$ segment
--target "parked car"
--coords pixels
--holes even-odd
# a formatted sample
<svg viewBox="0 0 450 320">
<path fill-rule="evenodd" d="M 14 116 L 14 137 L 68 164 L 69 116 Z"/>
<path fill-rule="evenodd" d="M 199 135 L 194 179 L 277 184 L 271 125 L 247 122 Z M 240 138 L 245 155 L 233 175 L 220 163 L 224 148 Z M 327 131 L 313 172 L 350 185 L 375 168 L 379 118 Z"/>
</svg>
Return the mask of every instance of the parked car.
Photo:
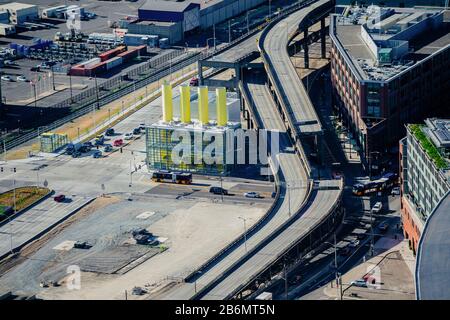
<svg viewBox="0 0 450 320">
<path fill-rule="evenodd" d="M 139 127 L 141 131 L 145 131 L 146 126 L 145 123 L 141 123 L 139 126 Z"/>
<path fill-rule="evenodd" d="M 400 195 L 400 187 L 395 187 L 393 188 L 392 189 L 391 193 L 394 197 L 394 195 Z"/>
<path fill-rule="evenodd" d="M 197 77 L 193 77 L 190 81 L 190 86 L 198 86 L 199 84 L 199 79 Z"/>
<path fill-rule="evenodd" d="M 351 282 L 352 287 L 353 286 L 360 287 L 367 287 L 367 283 L 366 282 L 364 279 L 358 279 Z"/>
<path fill-rule="evenodd" d="M 39 65 L 33 67 L 32 68 L 31 66 L 30 71 L 35 72 L 39 72 L 41 70 L 41 66 Z"/>
<path fill-rule="evenodd" d="M 88 249 L 92 247 L 88 242 L 84 241 L 78 241 L 74 243 L 73 248 L 78 249 Z"/>
<path fill-rule="evenodd" d="M 366 235 L 365 233 L 358 233 L 357 235 L 357 239 L 360 240 L 361 240 L 365 239 Z"/>
<path fill-rule="evenodd" d="M 244 196 L 248 198 L 261 198 L 261 195 L 259 193 L 255 192 L 246 192 L 248 193 L 244 193 Z"/>
<path fill-rule="evenodd" d="M 228 195 L 228 191 L 226 189 L 219 187 L 211 187 L 209 191 L 211 193 L 215 194 L 219 194 Z"/>
<path fill-rule="evenodd" d="M 132 133 L 134 134 L 132 135 L 140 135 L 141 133 L 141 129 L 139 128 L 134 128 Z"/>
<path fill-rule="evenodd" d="M 382 222 L 378 227 L 379 230 L 383 232 L 387 231 L 387 230 L 389 226 L 390 225 L 386 222 Z"/>
<path fill-rule="evenodd" d="M 100 150 L 96 150 L 93 154 L 93 158 L 101 158 L 102 156 L 102 152 Z"/>
<path fill-rule="evenodd" d="M 113 149 L 111 145 L 109 144 L 105 145 L 104 146 L 104 152 L 111 152 Z"/>
<path fill-rule="evenodd" d="M 14 62 L 10 60 L 5 60 L 4 63 L 5 66 L 9 66 L 14 65 Z"/>
<path fill-rule="evenodd" d="M 56 202 L 62 202 L 66 199 L 65 195 L 61 194 L 60 194 L 56 196 L 55 195 L 54 200 Z"/>
<path fill-rule="evenodd" d="M 81 152 L 79 151 L 73 151 L 75 152 L 71 152 L 73 153 L 71 154 L 73 158 L 77 158 L 81 156 Z"/>
<path fill-rule="evenodd" d="M 351 249 L 349 247 L 345 247 L 339 251 L 339 255 L 343 256 L 347 256 L 351 253 Z"/>
<path fill-rule="evenodd" d="M 28 80 L 25 76 L 21 75 L 16 77 L 16 81 L 21 82 L 28 82 Z"/>
<path fill-rule="evenodd" d="M 13 81 L 12 80 L 12 78 L 11 77 L 7 75 L 3 75 L 2 77 L 1 75 L 1 80 L 9 82 Z"/>
<path fill-rule="evenodd" d="M 333 179 L 341 179 L 342 177 L 342 173 L 338 171 L 333 171 L 332 174 Z"/>
<path fill-rule="evenodd" d="M 355 248 L 360 244 L 360 241 L 358 239 L 354 239 L 356 240 L 351 241 L 349 245 L 350 247 Z"/>
<path fill-rule="evenodd" d="M 123 144 L 123 140 L 121 139 L 117 139 L 113 142 L 113 146 L 118 147 L 122 146 Z"/>
<path fill-rule="evenodd" d="M 115 134 L 115 130 L 112 128 L 108 128 L 105 133 L 106 136 L 113 136 Z"/>
<path fill-rule="evenodd" d="M 376 202 L 372 209 L 372 212 L 376 213 L 380 213 L 382 210 L 382 203 L 380 202 Z"/>
<path fill-rule="evenodd" d="M 133 137 L 133 133 L 127 133 L 124 135 L 124 139 L 127 140 L 131 140 Z"/>
</svg>

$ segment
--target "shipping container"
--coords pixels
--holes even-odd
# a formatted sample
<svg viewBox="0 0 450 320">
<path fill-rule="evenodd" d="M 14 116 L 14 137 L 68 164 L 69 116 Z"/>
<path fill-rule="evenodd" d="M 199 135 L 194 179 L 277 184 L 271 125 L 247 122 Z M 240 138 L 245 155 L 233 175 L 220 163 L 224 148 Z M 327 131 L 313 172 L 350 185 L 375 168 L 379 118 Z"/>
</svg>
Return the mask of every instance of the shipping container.
<svg viewBox="0 0 450 320">
<path fill-rule="evenodd" d="M 70 75 L 73 76 L 86 76 L 86 69 L 85 69 L 81 67 L 72 67 L 70 70 Z"/>
<path fill-rule="evenodd" d="M 168 38 L 163 38 L 159 40 L 159 47 L 162 49 L 166 49 L 170 47 L 170 43 Z"/>
<path fill-rule="evenodd" d="M 124 52 L 118 55 L 117 57 L 122 57 L 124 62 L 129 61 L 137 57 L 138 55 L 138 51 L 136 50 L 130 50 L 125 52 Z"/>
<path fill-rule="evenodd" d="M 106 61 L 106 69 L 109 70 L 110 70 L 121 65 L 123 61 L 122 57 L 115 57 L 111 59 Z"/>
<path fill-rule="evenodd" d="M 102 61 L 101 60 L 100 58 L 93 58 L 87 61 L 82 62 L 81 65 L 85 67 L 83 68 L 90 68 L 90 67 L 98 64 Z"/>
<path fill-rule="evenodd" d="M 148 37 L 148 41 L 147 45 L 152 48 L 154 48 L 158 47 L 159 43 L 159 36 L 155 35 L 149 35 Z"/>
<path fill-rule="evenodd" d="M 124 46 L 120 46 L 116 48 L 105 52 L 99 55 L 99 59 L 100 57 L 101 61 L 104 61 L 108 60 L 113 57 L 114 57 L 120 53 L 124 52 L 126 49 L 126 47 Z"/>
<path fill-rule="evenodd" d="M 106 64 L 105 62 L 101 62 L 98 64 L 85 69 L 86 71 L 86 76 L 91 76 L 89 77 L 95 76 L 101 74 L 107 70 L 106 68 Z"/>
</svg>

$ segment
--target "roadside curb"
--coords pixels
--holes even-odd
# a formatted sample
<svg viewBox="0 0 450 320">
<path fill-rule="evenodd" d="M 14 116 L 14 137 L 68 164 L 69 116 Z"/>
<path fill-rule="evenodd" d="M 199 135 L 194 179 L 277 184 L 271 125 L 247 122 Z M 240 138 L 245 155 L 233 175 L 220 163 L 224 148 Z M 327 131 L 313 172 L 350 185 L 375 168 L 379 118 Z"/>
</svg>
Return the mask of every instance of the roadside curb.
<svg viewBox="0 0 450 320">
<path fill-rule="evenodd" d="M 4 225 L 10 221 L 18 217 L 28 210 L 34 207 L 48 198 L 56 192 L 53 190 L 49 190 L 49 191 L 46 195 L 39 199 L 34 202 L 27 207 L 22 209 L 22 210 L 17 211 L 16 213 L 8 217 L 2 221 L 0 223 L 0 227 Z M 0 259 L 1 261 L 1 257 Z"/>
<path fill-rule="evenodd" d="M 13 249 L 12 252 L 9 252 L 0 256 L 0 262 L 3 262 L 4 259 L 13 254 L 16 254 L 20 252 L 24 247 L 38 239 L 50 231 L 58 225 L 66 220 L 85 207 L 93 202 L 96 198 L 97 197 L 94 197 L 89 200 L 82 205 L 80 207 L 76 208 L 60 219 L 31 238 Z"/>
</svg>

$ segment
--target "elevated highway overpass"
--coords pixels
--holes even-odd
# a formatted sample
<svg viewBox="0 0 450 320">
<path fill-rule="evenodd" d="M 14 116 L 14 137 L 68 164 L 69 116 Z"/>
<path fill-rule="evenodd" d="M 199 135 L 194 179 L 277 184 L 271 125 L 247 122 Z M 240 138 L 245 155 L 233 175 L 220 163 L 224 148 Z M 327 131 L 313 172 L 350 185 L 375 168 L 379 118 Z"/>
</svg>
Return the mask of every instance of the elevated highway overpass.
<svg viewBox="0 0 450 320">
<path fill-rule="evenodd" d="M 272 163 L 279 162 L 279 171 L 272 166 L 276 178 L 277 188 L 277 197 L 272 207 L 263 219 L 254 227 L 184 279 L 185 280 L 159 297 L 165 299 L 228 299 L 236 297 L 260 275 L 268 270 L 285 255 L 295 251 L 306 252 L 319 242 L 328 236 L 328 232 L 341 218 L 340 202 L 343 186 L 340 180 L 325 179 L 318 181 L 311 179 L 311 168 L 299 138 L 303 132 L 321 132 L 321 127 L 312 105 L 305 91 L 291 101 L 298 102 L 307 101 L 312 109 L 303 110 L 300 106 L 290 106 L 293 111 L 287 114 L 287 107 L 281 105 L 286 100 L 274 100 L 272 95 L 260 74 L 254 73 L 251 77 L 240 83 L 241 91 L 249 105 L 250 112 L 257 128 L 280 132 L 280 153 L 272 156 Z M 295 22 L 294 14 L 298 22 L 317 7 L 309 8 L 310 0 L 300 11 L 294 11 L 286 17 Z M 318 120 L 314 123 L 300 124 L 291 119 L 301 119 L 305 114 L 309 120 Z M 291 75 L 290 81 L 298 82 L 301 87 L 301 82 L 295 73 L 296 79 Z M 288 40 L 283 47 L 287 57 L 287 48 Z M 285 84 L 279 80 L 273 85 Z M 288 84 L 296 89 L 296 83 Z"/>
</svg>

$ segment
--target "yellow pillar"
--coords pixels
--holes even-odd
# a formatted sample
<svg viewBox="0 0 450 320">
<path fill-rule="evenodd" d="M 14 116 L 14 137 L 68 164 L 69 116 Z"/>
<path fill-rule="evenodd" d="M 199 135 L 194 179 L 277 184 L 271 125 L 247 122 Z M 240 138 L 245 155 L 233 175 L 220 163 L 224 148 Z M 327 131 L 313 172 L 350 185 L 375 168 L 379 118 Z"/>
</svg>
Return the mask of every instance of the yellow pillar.
<svg viewBox="0 0 450 320">
<path fill-rule="evenodd" d="M 180 86 L 180 95 L 181 93 L 180 104 L 181 122 L 186 123 L 190 123 L 191 121 L 190 99 L 190 86 L 182 85 L 184 86 Z"/>
<path fill-rule="evenodd" d="M 169 122 L 173 120 L 173 106 L 172 89 L 172 85 L 166 83 L 162 85 L 162 95 L 163 115 L 163 121 L 165 122 Z"/>
<path fill-rule="evenodd" d="M 216 89 L 216 93 L 217 111 L 217 122 L 218 126 L 226 126 L 228 119 L 226 103 L 226 88 L 222 87 Z"/>
<path fill-rule="evenodd" d="M 208 87 L 202 86 L 203 87 L 198 87 L 198 102 L 199 116 L 199 120 L 202 124 L 206 124 L 209 122 L 208 113 Z"/>
</svg>

